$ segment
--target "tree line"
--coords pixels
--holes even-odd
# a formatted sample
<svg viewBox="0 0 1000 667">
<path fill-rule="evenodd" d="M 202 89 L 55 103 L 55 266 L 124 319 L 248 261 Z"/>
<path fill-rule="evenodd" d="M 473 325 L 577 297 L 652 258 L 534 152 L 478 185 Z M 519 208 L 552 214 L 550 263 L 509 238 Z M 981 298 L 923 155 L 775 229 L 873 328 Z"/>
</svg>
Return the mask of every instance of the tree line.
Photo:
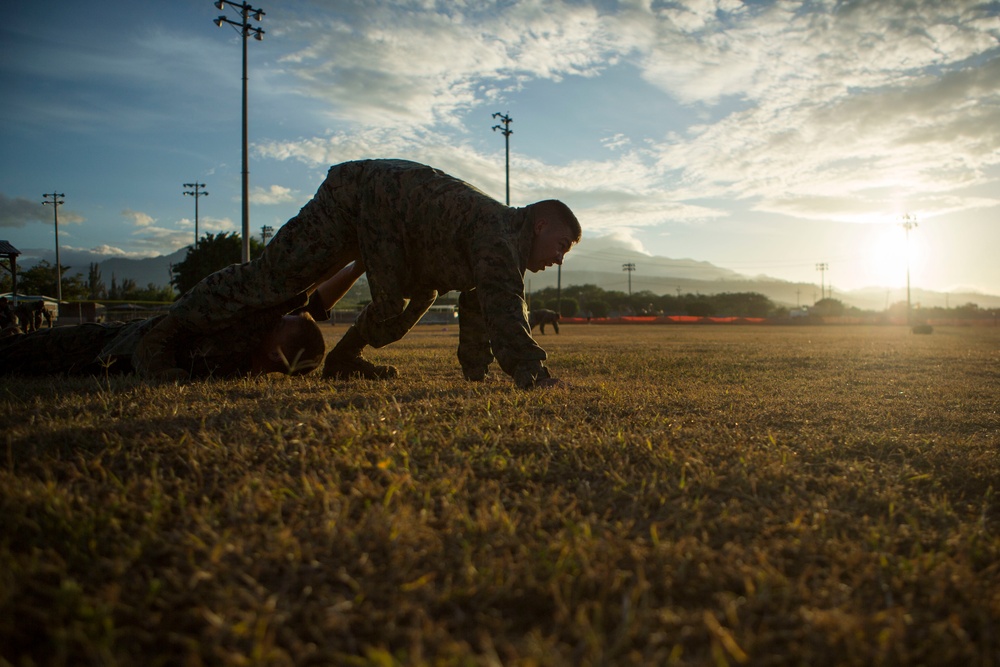
<svg viewBox="0 0 1000 667">
<path fill-rule="evenodd" d="M 788 309 L 775 303 L 765 295 L 753 292 L 725 293 L 708 295 L 696 294 L 659 295 L 647 290 L 627 294 L 621 291 L 605 290 L 594 284 L 566 286 L 559 294 L 555 288 L 544 288 L 528 295 L 529 308 L 533 310 L 543 308 L 559 312 L 564 317 L 597 317 L 681 315 L 702 317 L 715 316 L 754 317 L 779 317 L 788 315 Z"/>
<path fill-rule="evenodd" d="M 118 280 L 113 272 L 110 278 L 110 285 L 105 282 L 99 264 L 90 263 L 86 278 L 82 273 L 68 274 L 70 267 L 61 264 L 62 282 L 61 289 L 63 301 L 121 301 L 166 302 L 172 301 L 176 295 L 172 288 L 151 283 L 144 287 L 140 287 L 131 279 Z M 38 295 L 53 296 L 57 295 L 55 266 L 45 259 L 26 269 L 19 269 L 17 275 L 18 295 Z M 8 263 L 4 260 L 0 260 L 4 270 L 0 271 L 0 293 L 12 292 L 13 282 Z"/>
<path fill-rule="evenodd" d="M 239 235 L 234 233 L 207 234 L 199 240 L 197 248 L 190 246 L 183 261 L 171 267 L 170 285 L 163 286 L 150 283 L 145 287 L 139 287 L 132 278 L 119 280 L 113 273 L 110 278 L 110 284 L 106 283 L 98 263 L 90 263 L 86 277 L 83 273 L 68 274 L 71 267 L 61 265 L 62 284 L 61 288 L 63 301 L 120 301 L 169 303 L 210 274 L 233 263 L 239 263 L 243 244 Z M 55 266 L 45 259 L 30 267 L 18 270 L 18 295 L 57 295 Z M 8 260 L 0 260 L 0 293 L 12 292 L 13 284 Z M 263 243 L 251 238 L 251 254 L 257 256 L 263 249 Z"/>
<path fill-rule="evenodd" d="M 707 295 L 696 293 L 659 295 L 647 290 L 630 293 L 604 289 L 592 284 L 566 286 L 559 292 L 552 286 L 526 294 L 530 310 L 548 309 L 560 312 L 563 317 L 596 317 L 682 315 L 702 317 L 731 317 L 777 318 L 789 316 L 789 309 L 756 292 L 723 293 Z M 171 266 L 170 286 L 148 285 L 142 289 L 131 279 L 117 280 L 113 273 L 107 286 L 98 264 L 90 264 L 86 278 L 82 273 L 67 275 L 68 267 L 63 266 L 62 296 L 67 301 L 104 301 L 171 302 L 213 272 L 241 260 L 242 238 L 235 232 L 203 235 L 196 246 L 189 246 L 184 260 Z M 30 268 L 18 270 L 18 293 L 25 295 L 55 295 L 55 268 L 49 261 L 42 260 Z M 969 319 L 994 315 L 992 311 L 979 309 L 973 302 L 948 309 L 914 307 L 925 317 L 959 317 Z M 818 316 L 853 316 L 870 312 L 851 307 L 836 299 L 825 297 L 812 306 L 811 313 Z M 8 261 L 0 259 L 0 293 L 12 291 L 12 284 Z M 342 307 L 352 302 L 361 305 L 369 301 L 365 290 L 357 284 L 342 302 Z M 251 256 L 259 256 L 265 246 L 258 239 L 250 238 Z M 889 308 L 889 315 L 905 315 L 906 303 L 902 301 Z M 450 293 L 439 299 L 440 304 L 457 303 L 457 293 Z"/>
</svg>

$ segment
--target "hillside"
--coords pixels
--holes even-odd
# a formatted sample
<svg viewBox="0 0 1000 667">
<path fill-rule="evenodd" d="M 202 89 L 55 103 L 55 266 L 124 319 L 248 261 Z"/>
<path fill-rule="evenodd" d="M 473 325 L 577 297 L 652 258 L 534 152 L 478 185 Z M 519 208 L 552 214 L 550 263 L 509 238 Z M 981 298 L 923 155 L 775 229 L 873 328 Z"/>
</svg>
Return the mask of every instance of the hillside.
<svg viewBox="0 0 1000 667">
<path fill-rule="evenodd" d="M 621 269 L 622 264 L 633 261 L 638 269 L 631 273 L 631 292 L 647 290 L 656 294 L 685 293 L 757 292 L 765 295 L 777 303 L 791 307 L 810 305 L 820 297 L 818 284 L 796 283 L 763 276 L 751 277 L 701 261 L 651 256 L 619 248 L 590 252 L 583 243 L 580 248 L 568 257 L 562 269 L 562 286 L 592 284 L 607 290 L 629 291 L 629 274 Z M 169 284 L 170 266 L 183 260 L 188 249 L 184 248 L 169 255 L 139 260 L 116 258 L 100 262 L 103 279 L 109 284 L 113 273 L 117 280 L 132 279 L 138 286 Z M 972 302 L 983 308 L 1000 308 L 1000 296 L 968 292 L 946 294 L 916 287 L 911 290 L 912 302 L 929 307 L 953 307 Z M 880 311 L 892 304 L 906 299 L 905 288 L 872 288 L 843 292 L 834 287 L 832 295 L 846 304 L 866 310 Z M 526 288 L 532 291 L 556 285 L 558 273 L 554 267 L 542 273 L 526 274 Z"/>
<path fill-rule="evenodd" d="M 151 283 L 160 286 L 170 285 L 171 276 L 170 267 L 183 261 L 187 253 L 187 248 L 185 247 L 169 255 L 140 259 L 112 258 L 100 263 L 102 275 L 106 283 L 110 283 L 112 273 L 119 282 L 126 279 L 131 279 L 139 286 L 143 287 Z"/>
</svg>

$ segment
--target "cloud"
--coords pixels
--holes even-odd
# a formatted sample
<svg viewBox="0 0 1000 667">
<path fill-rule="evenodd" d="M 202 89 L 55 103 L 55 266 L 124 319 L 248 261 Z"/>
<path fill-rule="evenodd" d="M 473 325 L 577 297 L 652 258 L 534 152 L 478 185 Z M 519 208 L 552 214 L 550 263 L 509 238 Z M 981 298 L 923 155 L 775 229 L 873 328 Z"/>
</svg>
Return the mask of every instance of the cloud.
<svg viewBox="0 0 1000 667">
<path fill-rule="evenodd" d="M 130 209 L 122 210 L 121 215 L 134 226 L 140 228 L 147 228 L 152 226 L 156 220 L 148 214 Z"/>
<path fill-rule="evenodd" d="M 556 167 L 542 160 L 514 155 L 511 168 L 517 175 L 511 191 L 512 205 L 523 205 L 540 200 L 554 198 L 564 201 L 575 211 L 586 233 L 603 234 L 618 230 L 622 232 L 667 223 L 693 223 L 724 217 L 727 213 L 705 205 L 690 203 L 678 197 L 676 191 L 663 187 L 663 173 L 647 153 L 634 151 L 604 161 L 580 160 Z M 380 128 L 348 133 L 337 133 L 326 137 L 285 142 L 271 142 L 257 146 L 261 155 L 281 160 L 293 159 L 314 167 L 376 155 L 420 156 L 420 160 L 470 183 L 500 201 L 504 201 L 505 191 L 504 171 L 498 168 L 494 157 L 479 152 L 467 143 L 449 141 L 447 137 L 426 130 L 406 135 L 387 129 Z"/>
<path fill-rule="evenodd" d="M 22 227 L 31 222 L 51 221 L 52 215 L 40 202 L 21 197 L 12 198 L 0 193 L 0 227 Z"/>
<path fill-rule="evenodd" d="M 359 0 L 339 4 L 334 16 L 310 16 L 282 22 L 274 29 L 277 36 L 294 32 L 297 41 L 308 45 L 281 58 L 279 66 L 299 84 L 298 93 L 324 101 L 333 117 L 368 127 L 458 125 L 461 113 L 496 94 L 497 89 L 516 88 L 523 79 L 559 80 L 567 76 L 595 76 L 617 60 L 618 47 L 597 8 L 550 2 L 515 2 L 503 8 L 404 3 L 372 3 Z"/>
<path fill-rule="evenodd" d="M 114 256 L 129 257 L 130 253 L 120 248 L 104 244 L 99 246 L 94 247 L 88 250 L 93 254 L 98 255 L 112 257 Z M 82 251 L 84 249 L 76 249 Z"/>
<path fill-rule="evenodd" d="M 23 227 L 31 222 L 39 222 L 49 224 L 54 224 L 54 216 L 51 208 L 44 205 L 40 202 L 21 197 L 12 198 L 0 193 L 0 228 L 6 227 L 15 228 Z M 59 215 L 59 224 L 76 224 L 86 221 L 84 217 L 76 212 L 64 210 L 60 206 Z"/>
<path fill-rule="evenodd" d="M 581 241 L 580 246 L 587 253 L 592 254 L 599 254 L 609 250 L 626 250 L 645 254 L 649 254 L 645 249 L 640 241 L 633 236 L 631 231 L 627 230 L 616 230 L 607 235 L 594 237 L 589 237 Z"/>
<path fill-rule="evenodd" d="M 237 231 L 238 227 L 230 218 L 219 218 L 210 216 L 199 218 L 199 233 L 202 234 L 209 232 L 216 233 L 227 233 Z"/>
<path fill-rule="evenodd" d="M 610 150 L 615 150 L 627 147 L 631 142 L 628 136 L 623 133 L 615 133 L 613 136 L 602 139 L 601 144 Z"/>
<path fill-rule="evenodd" d="M 111 258 L 140 259 L 157 256 L 162 254 L 159 250 L 154 248 L 138 251 L 127 251 L 116 247 L 104 245 L 88 248 L 77 247 L 72 245 L 61 245 L 60 263 L 70 268 L 68 274 L 85 273 L 90 263 L 99 263 Z M 49 248 L 30 248 L 25 250 L 18 263 L 27 266 L 33 265 L 39 261 L 44 260 L 54 264 L 55 260 L 54 250 Z"/>
<path fill-rule="evenodd" d="M 194 240 L 193 232 L 194 226 L 194 220 L 183 218 L 177 222 L 177 228 L 164 227 L 153 224 L 146 226 L 141 226 L 132 233 L 130 246 L 138 249 L 133 252 L 141 256 L 150 256 L 172 252 L 176 250 L 192 244 Z M 199 217 L 199 236 L 209 233 L 217 234 L 237 231 L 237 226 L 228 218 L 209 217 Z"/>
<path fill-rule="evenodd" d="M 936 213 L 955 209 L 954 199 L 939 209 L 941 198 L 926 195 L 950 193 L 992 181 L 988 171 L 1000 164 L 1000 58 L 987 58 L 1000 36 L 1000 19 L 983 15 L 974 3 L 927 3 L 871 2 L 826 9 L 816 4 L 807 13 L 787 4 L 717 13 L 699 28 L 680 23 L 660 24 L 661 39 L 643 60 L 645 77 L 686 102 L 711 106 L 718 117 L 658 144 L 659 166 L 682 174 L 686 193 L 755 201 L 755 210 L 790 214 L 807 219 L 857 221 L 884 212 L 898 201 Z M 982 199 L 965 202 L 967 209 L 983 207 Z"/>
<path fill-rule="evenodd" d="M 504 180 L 495 158 L 460 128 L 463 115 L 497 99 L 516 99 L 520 89 L 535 81 L 585 76 L 600 91 L 602 72 L 620 62 L 637 69 L 643 78 L 661 93 L 666 114 L 676 107 L 684 125 L 665 118 L 663 136 L 635 136 L 624 117 L 622 129 L 610 125 L 596 141 L 608 149 L 606 160 L 575 159 L 556 166 L 542 154 L 518 151 L 512 155 L 512 201 L 516 206 L 549 196 L 565 200 L 579 216 L 586 237 L 620 234 L 630 239 L 638 229 L 736 220 L 737 209 L 806 222 L 890 220 L 907 210 L 926 218 L 1000 207 L 1000 199 L 980 194 L 995 189 L 1000 158 L 1000 20 L 972 2 L 854 3 L 746 3 L 729 0 L 670 3 L 622 2 L 604 10 L 538 0 L 508 4 L 500 22 L 457 4 L 446 10 L 404 9 L 404 2 L 381 5 L 371 21 L 347 15 L 307 30 L 311 45 L 285 59 L 283 65 L 329 107 L 331 116 L 358 126 L 291 141 L 271 141 L 255 146 L 260 156 L 301 162 L 313 168 L 378 154 L 407 157 L 444 169 L 503 201 Z M 406 29 L 388 30 L 392 22 L 406 22 Z"/>
<path fill-rule="evenodd" d="M 250 196 L 250 201 L 255 204 L 270 205 L 292 202 L 296 200 L 298 192 L 282 186 L 277 185 L 273 185 L 266 189 L 258 187 L 252 189 Z"/>
<path fill-rule="evenodd" d="M 129 246 L 135 250 L 130 251 L 143 256 L 152 256 L 164 253 L 164 248 L 168 253 L 193 243 L 193 234 L 189 230 L 172 229 L 154 226 L 147 226 L 135 231 L 130 238 Z"/>
<path fill-rule="evenodd" d="M 820 220 L 857 220 L 887 208 L 886 196 L 911 201 L 910 207 L 940 205 L 921 194 L 944 194 L 990 182 L 1000 158 L 1000 58 L 993 55 L 1000 37 L 1000 18 L 972 0 L 852 3 L 745 3 L 734 0 L 703 0 L 681 3 L 624 2 L 601 7 L 544 0 L 510 2 L 498 16 L 496 7 L 397 2 L 372 4 L 360 1 L 339 4 L 335 14 L 280 22 L 275 33 L 293 32 L 308 45 L 281 58 L 284 79 L 298 82 L 299 93 L 321 100 L 332 117 L 358 127 L 300 140 L 263 142 L 255 147 L 259 155 L 320 166 L 372 155 L 405 155 L 445 169 L 498 196 L 505 188 L 492 160 L 462 140 L 463 115 L 539 79 L 557 82 L 568 76 L 591 78 L 598 87 L 602 73 L 625 61 L 665 95 L 697 113 L 702 120 L 648 145 L 622 131 L 608 133 L 600 142 L 615 154 L 609 162 L 579 161 L 558 167 L 516 153 L 512 201 L 525 202 L 542 195 L 566 197 L 601 230 L 713 219 L 727 213 L 692 201 L 719 198 L 760 211 Z M 972 209 L 984 206 L 983 199 L 964 204 Z M 275 191 L 256 193 L 264 203 Z"/>
</svg>

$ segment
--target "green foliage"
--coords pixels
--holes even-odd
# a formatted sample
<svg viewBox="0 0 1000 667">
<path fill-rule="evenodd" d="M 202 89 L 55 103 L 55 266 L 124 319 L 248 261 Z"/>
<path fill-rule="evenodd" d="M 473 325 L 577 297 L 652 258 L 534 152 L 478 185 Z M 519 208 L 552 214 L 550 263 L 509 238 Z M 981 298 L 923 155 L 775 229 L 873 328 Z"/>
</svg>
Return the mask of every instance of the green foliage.
<svg viewBox="0 0 1000 667">
<path fill-rule="evenodd" d="M 242 253 L 242 237 L 234 232 L 228 233 L 206 234 L 199 241 L 197 247 L 189 247 L 184 260 L 172 267 L 171 283 L 181 295 L 185 293 L 204 278 L 214 272 L 240 261 Z M 263 250 L 263 244 L 251 236 L 250 241 L 250 257 L 258 257 Z"/>
<path fill-rule="evenodd" d="M 608 317 L 610 313 L 610 306 L 606 301 L 599 299 L 593 299 L 586 302 L 586 308 L 582 314 L 580 315 L 601 318 Z"/>
<path fill-rule="evenodd" d="M 564 297 L 555 304 L 559 307 L 559 313 L 564 317 L 573 317 L 578 313 L 579 308 L 577 300 L 571 297 Z"/>
<path fill-rule="evenodd" d="M 696 299 L 689 299 L 684 302 L 684 310 L 687 315 L 699 317 L 707 317 L 716 314 L 716 308 L 708 298 L 700 298 Z"/>
<path fill-rule="evenodd" d="M 107 289 L 103 281 L 99 264 L 95 263 L 90 263 L 89 268 L 87 285 L 88 291 L 87 298 L 91 300 L 97 300 L 107 297 Z"/>
<path fill-rule="evenodd" d="M 144 288 L 139 288 L 132 279 L 125 280 L 119 285 L 115 276 L 112 275 L 110 289 L 106 288 L 102 278 L 99 264 L 91 263 L 88 267 L 88 275 L 86 281 L 80 272 L 71 276 L 63 274 L 62 293 L 63 301 L 98 301 L 105 300 L 159 302 L 170 302 L 176 297 L 173 289 L 168 286 L 158 286 L 150 283 Z M 56 295 L 54 266 L 44 259 L 32 266 L 18 271 L 18 293 L 24 295 L 41 295 L 54 297 Z M 11 287 L 10 273 L 7 273 L 7 281 L 0 274 L 0 292 L 10 291 Z"/>
<path fill-rule="evenodd" d="M 42 260 L 28 268 L 18 267 L 18 294 L 55 297 L 57 295 L 55 266 L 46 260 Z M 70 276 L 65 274 L 69 267 L 62 266 L 62 298 L 67 301 L 81 299 L 86 297 L 88 289 L 80 273 Z"/>
<path fill-rule="evenodd" d="M 825 317 L 837 317 L 841 316 L 845 313 L 846 309 L 845 305 L 840 300 L 828 297 L 820 300 L 815 303 L 812 309 L 813 314 Z"/>
<path fill-rule="evenodd" d="M 112 273 L 111 286 L 107 291 L 107 299 L 111 301 L 158 302 L 171 302 L 177 297 L 173 288 L 169 286 L 160 286 L 149 282 L 145 288 L 139 288 L 133 279 L 125 279 L 119 286 L 116 276 Z"/>
<path fill-rule="evenodd" d="M 622 291 L 608 291 L 591 284 L 568 286 L 561 291 L 565 309 L 565 300 L 570 299 L 577 304 L 574 316 L 585 316 L 588 311 L 596 317 L 631 315 L 674 315 L 756 317 L 766 317 L 778 314 L 780 309 L 765 295 L 753 292 L 737 293 L 724 293 L 712 295 L 659 295 L 647 290 L 636 292 L 630 296 Z M 555 309 L 556 288 L 545 288 L 532 293 L 532 309 L 537 308 L 537 303 L 544 302 L 551 309 Z"/>
</svg>

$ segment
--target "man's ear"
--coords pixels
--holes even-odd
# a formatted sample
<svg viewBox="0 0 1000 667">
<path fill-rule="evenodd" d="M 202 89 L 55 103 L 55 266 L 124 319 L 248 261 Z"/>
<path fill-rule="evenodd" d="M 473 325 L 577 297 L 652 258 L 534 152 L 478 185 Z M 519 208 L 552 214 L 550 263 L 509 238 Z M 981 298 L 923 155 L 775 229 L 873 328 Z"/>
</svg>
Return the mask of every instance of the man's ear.
<svg viewBox="0 0 1000 667">
<path fill-rule="evenodd" d="M 545 228 L 548 224 L 547 218 L 543 216 L 540 216 L 535 219 L 534 224 L 534 231 L 535 235 L 540 234 Z"/>
</svg>

